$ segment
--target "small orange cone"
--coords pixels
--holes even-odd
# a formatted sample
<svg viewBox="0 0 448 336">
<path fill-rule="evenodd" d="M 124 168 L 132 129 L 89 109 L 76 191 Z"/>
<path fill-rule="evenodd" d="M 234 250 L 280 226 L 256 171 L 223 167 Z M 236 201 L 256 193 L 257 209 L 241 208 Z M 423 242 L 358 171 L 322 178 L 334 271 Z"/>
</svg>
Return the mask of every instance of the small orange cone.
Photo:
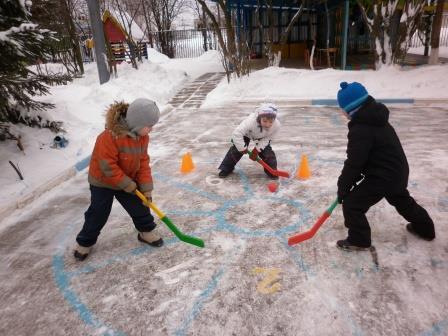
<svg viewBox="0 0 448 336">
<path fill-rule="evenodd" d="M 182 161 L 180 171 L 183 173 L 188 173 L 194 170 L 195 166 L 193 162 L 192 157 L 190 152 L 188 152 L 182 156 Z"/>
<path fill-rule="evenodd" d="M 307 156 L 304 154 L 302 154 L 301 159 L 300 166 L 298 170 L 297 171 L 296 177 L 299 179 L 304 180 L 308 179 L 311 175 L 311 173 L 308 164 Z"/>
</svg>

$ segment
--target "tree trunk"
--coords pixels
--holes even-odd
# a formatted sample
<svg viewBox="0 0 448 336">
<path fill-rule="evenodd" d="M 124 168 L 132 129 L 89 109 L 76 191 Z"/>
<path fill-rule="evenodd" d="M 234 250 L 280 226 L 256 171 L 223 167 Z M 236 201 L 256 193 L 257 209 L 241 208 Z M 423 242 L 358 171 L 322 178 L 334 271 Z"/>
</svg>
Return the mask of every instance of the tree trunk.
<svg viewBox="0 0 448 336">
<path fill-rule="evenodd" d="M 437 0 L 436 13 L 433 22 L 431 37 L 431 50 L 429 60 L 429 64 L 432 65 L 438 64 L 439 50 L 440 30 L 441 32 L 442 19 L 444 4 L 444 0 Z"/>
<path fill-rule="evenodd" d="M 292 18 L 284 32 L 282 34 L 280 40 L 280 49 L 277 56 L 278 65 L 280 65 L 281 61 L 281 51 L 286 44 L 287 40 L 288 37 L 291 30 L 294 25 L 298 20 L 301 17 L 303 9 L 307 2 L 308 1 L 304 0 L 299 8 Z"/>
<path fill-rule="evenodd" d="M 73 62 L 75 66 L 75 72 L 79 66 L 79 73 L 84 74 L 83 60 L 82 59 L 81 53 L 78 36 L 77 36 L 75 27 L 71 13 L 69 4 L 67 2 L 68 0 L 61 0 L 63 14 L 64 16 L 64 20 L 66 23 L 69 35 L 73 53 Z"/>
</svg>

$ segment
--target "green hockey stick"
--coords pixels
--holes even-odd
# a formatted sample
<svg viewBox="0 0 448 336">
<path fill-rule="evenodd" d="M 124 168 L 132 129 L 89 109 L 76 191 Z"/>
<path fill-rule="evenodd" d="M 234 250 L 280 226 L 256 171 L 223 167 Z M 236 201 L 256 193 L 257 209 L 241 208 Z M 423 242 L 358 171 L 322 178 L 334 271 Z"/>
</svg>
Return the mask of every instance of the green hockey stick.
<svg viewBox="0 0 448 336">
<path fill-rule="evenodd" d="M 204 247 L 205 245 L 203 240 L 199 238 L 185 234 L 179 230 L 163 212 L 157 208 L 155 204 L 151 202 L 149 202 L 147 198 L 138 190 L 136 190 L 135 193 L 142 201 L 142 202 L 156 213 L 160 220 L 164 222 L 168 227 L 176 236 L 178 238 L 182 241 L 199 247 Z"/>
</svg>

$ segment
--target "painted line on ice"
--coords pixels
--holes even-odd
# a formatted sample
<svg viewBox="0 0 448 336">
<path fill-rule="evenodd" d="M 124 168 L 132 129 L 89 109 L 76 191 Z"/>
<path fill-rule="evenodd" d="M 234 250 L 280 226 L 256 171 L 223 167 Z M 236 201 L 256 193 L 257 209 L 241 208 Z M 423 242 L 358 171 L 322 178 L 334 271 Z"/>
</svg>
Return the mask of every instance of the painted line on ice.
<svg viewBox="0 0 448 336">
<path fill-rule="evenodd" d="M 63 255 L 57 255 L 53 257 L 53 269 L 55 281 L 59 289 L 62 293 L 65 299 L 79 315 L 82 321 L 87 325 L 99 330 L 104 335 L 124 335 L 122 332 L 113 330 L 108 327 L 97 319 L 94 315 L 88 308 L 85 304 L 83 304 L 74 291 L 70 289 L 70 279 L 67 274 L 64 270 L 64 266 Z M 101 331 L 107 328 L 104 332 Z"/>
<path fill-rule="evenodd" d="M 422 336 L 429 336 L 446 335 L 445 331 L 446 332 L 448 328 L 448 320 L 443 320 L 434 324 L 433 325 L 431 329 L 420 334 Z"/>
<path fill-rule="evenodd" d="M 184 320 L 180 328 L 175 331 L 175 336 L 181 336 L 186 335 L 187 332 L 192 323 L 200 313 L 207 299 L 214 293 L 217 288 L 219 282 L 224 274 L 227 267 L 221 267 L 218 272 L 215 273 L 212 278 L 207 285 L 204 291 L 202 291 L 198 298 L 193 305 L 191 311 Z"/>
<path fill-rule="evenodd" d="M 380 99 L 375 99 L 379 102 L 386 104 L 414 104 L 415 102 L 416 101 L 412 98 L 378 98 Z M 312 99 L 311 101 L 311 105 L 328 106 L 338 106 L 338 103 L 336 99 Z"/>
</svg>

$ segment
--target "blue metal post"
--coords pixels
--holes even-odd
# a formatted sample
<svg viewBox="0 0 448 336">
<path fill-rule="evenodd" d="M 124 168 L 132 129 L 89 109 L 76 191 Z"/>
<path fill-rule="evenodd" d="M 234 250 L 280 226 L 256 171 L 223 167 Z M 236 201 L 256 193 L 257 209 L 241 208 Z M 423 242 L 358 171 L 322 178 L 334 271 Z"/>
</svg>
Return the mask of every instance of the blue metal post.
<svg viewBox="0 0 448 336">
<path fill-rule="evenodd" d="M 348 32 L 349 11 L 349 0 L 345 0 L 344 3 L 343 33 L 342 38 L 342 43 L 341 58 L 342 56 L 341 63 L 341 69 L 345 71 L 346 65 L 347 48 Z"/>
</svg>

